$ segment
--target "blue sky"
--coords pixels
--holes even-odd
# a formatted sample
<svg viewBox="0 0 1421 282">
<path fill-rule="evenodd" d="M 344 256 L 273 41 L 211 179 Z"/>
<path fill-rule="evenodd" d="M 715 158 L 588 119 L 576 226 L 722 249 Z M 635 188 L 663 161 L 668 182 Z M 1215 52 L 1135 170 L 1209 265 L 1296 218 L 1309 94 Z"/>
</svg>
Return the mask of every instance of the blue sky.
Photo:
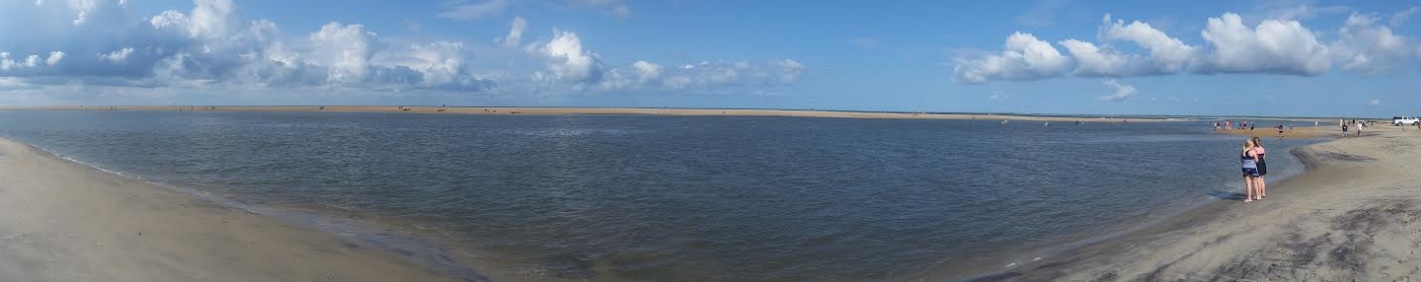
<svg viewBox="0 0 1421 282">
<path fill-rule="evenodd" d="M 1302 1 L 1296 0 L 1139 2 L 1054 0 L 967 2 L 935 1 L 841 1 L 569 0 L 315 1 L 24 0 L 0 2 L 0 105 L 147 104 L 431 104 L 468 105 L 798 108 L 855 110 L 1129 114 L 1217 114 L 1386 116 L 1421 113 L 1421 43 L 1412 16 L 1421 11 L 1418 1 Z"/>
</svg>

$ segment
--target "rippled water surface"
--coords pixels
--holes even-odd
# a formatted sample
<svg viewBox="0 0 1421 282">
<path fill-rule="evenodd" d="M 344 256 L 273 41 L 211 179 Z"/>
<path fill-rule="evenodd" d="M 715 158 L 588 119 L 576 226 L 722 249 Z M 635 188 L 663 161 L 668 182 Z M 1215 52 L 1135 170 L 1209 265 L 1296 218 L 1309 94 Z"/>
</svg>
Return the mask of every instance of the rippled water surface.
<svg viewBox="0 0 1421 282">
<path fill-rule="evenodd" d="M 488 116 L 367 113 L 95 112 L 0 111 L 0 133 L 97 167 L 182 188 L 215 193 L 242 203 L 267 207 L 311 210 L 337 217 L 377 218 L 391 227 L 435 238 L 478 263 L 478 270 L 490 277 L 517 280 L 598 279 L 706 280 L 949 279 L 1028 261 L 1062 245 L 1112 234 L 1242 190 L 1235 156 L 1243 138 L 1211 134 L 1203 123 L 1056 123 L 1048 127 L 1031 122 L 968 121 L 751 117 L 585 116 Z M 1274 175 L 1296 174 L 1303 168 L 1286 150 L 1312 141 L 1268 139 Z"/>
</svg>

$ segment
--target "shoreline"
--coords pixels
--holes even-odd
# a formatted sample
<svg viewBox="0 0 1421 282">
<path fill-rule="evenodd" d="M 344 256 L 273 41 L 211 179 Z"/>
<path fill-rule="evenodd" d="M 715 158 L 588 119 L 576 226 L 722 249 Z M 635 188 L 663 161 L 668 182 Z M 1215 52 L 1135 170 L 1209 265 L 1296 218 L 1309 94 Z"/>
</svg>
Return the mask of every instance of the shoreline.
<svg viewBox="0 0 1421 282">
<path fill-rule="evenodd" d="M 0 110 L 66 110 L 89 111 L 183 111 L 206 112 L 321 112 L 344 113 L 396 113 L 429 114 L 504 115 L 647 115 L 670 116 L 763 116 L 786 117 L 843 118 L 896 119 L 1002 120 L 1055 122 L 1113 123 L 1175 121 L 1185 121 L 1185 119 L 1160 117 L 1085 115 L 1080 116 L 980 113 L 884 112 L 799 109 L 732 109 L 686 108 L 566 107 L 483 107 L 461 106 L 453 107 L 431 106 L 390 106 L 62 106 L 40 107 L 0 107 Z"/>
<path fill-rule="evenodd" d="M 959 272 L 962 268 L 941 269 L 925 271 L 933 274 L 926 277 L 948 281 L 994 281 L 999 276 L 1023 269 L 1027 269 L 1067 257 L 1067 255 L 1078 250 L 1102 244 L 1108 244 L 1111 240 L 1168 226 L 1177 218 L 1200 213 L 1201 209 L 1224 202 L 1236 202 L 1235 197 L 1241 199 L 1242 195 L 1232 192 L 1225 194 L 1210 194 L 1207 200 L 1158 211 L 1160 216 L 1145 220 L 1135 221 L 1122 227 L 1102 234 L 1062 240 L 1055 243 L 1033 248 L 1029 247 L 1015 248 L 1008 252 L 1016 255 L 1002 256 L 1008 258 L 997 263 L 981 263 L 964 269 L 977 270 L 972 272 Z M 1292 147 L 1288 152 L 1294 165 L 1302 165 L 1301 169 L 1294 171 L 1275 171 L 1273 176 L 1268 179 L 1268 185 L 1276 185 L 1305 174 L 1314 166 L 1296 151 L 1305 147 L 1330 141 L 1329 136 L 1321 135 L 1309 130 L 1298 133 L 1289 132 L 1286 136 L 1258 136 L 1266 138 L 1314 139 L 1317 143 Z M 1211 132 L 1214 134 L 1223 134 L 1249 136 L 1254 135 L 1244 130 Z"/>
<path fill-rule="evenodd" d="M 25 143 L 0 138 L 0 176 L 9 184 L 0 188 L 0 211 L 8 215 L 0 218 L 0 248 L 0 281 L 60 280 L 161 281 L 455 281 L 459 278 L 413 262 L 416 258 L 401 257 L 393 252 L 370 247 L 354 238 L 220 203 L 203 197 L 114 173 L 71 160 Z M 462 279 L 483 280 L 487 277 L 472 276 Z"/>
<path fill-rule="evenodd" d="M 1255 202 L 1217 201 L 1187 211 L 1152 226 L 1068 250 L 1057 256 L 1012 269 L 957 279 L 969 281 L 1104 280 L 1358 280 L 1369 281 L 1421 278 L 1421 255 L 1412 250 L 1421 240 L 1410 235 L 1421 229 L 1421 199 L 1413 195 L 1421 181 L 1421 175 L 1406 174 L 1421 167 L 1413 161 L 1421 154 L 1414 150 L 1421 146 L 1421 133 L 1383 127 L 1361 137 L 1343 138 L 1296 148 L 1291 151 L 1307 166 L 1303 173 L 1269 185 L 1270 197 Z"/>
</svg>

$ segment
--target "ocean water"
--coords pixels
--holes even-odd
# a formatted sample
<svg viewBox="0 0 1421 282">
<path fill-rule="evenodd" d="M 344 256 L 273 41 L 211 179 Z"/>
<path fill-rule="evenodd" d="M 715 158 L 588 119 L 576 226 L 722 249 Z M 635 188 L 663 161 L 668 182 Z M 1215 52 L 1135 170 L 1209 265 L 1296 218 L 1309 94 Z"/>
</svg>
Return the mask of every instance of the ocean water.
<svg viewBox="0 0 1421 282">
<path fill-rule="evenodd" d="M 1015 267 L 1082 241 L 1097 240 L 1156 221 L 1197 205 L 1234 198 L 1242 189 L 1236 154 L 1244 137 L 1212 134 L 1206 122 L 1121 123 L 1059 123 L 938 120 L 841 119 L 774 117 L 572 116 L 488 116 L 381 113 L 269 113 L 114 111 L 0 111 L 0 136 L 21 141 L 101 169 L 189 191 L 347 235 L 364 232 L 378 244 L 466 277 L 500 280 L 949 280 Z M 1271 181 L 1304 170 L 1287 149 L 1318 141 L 1268 139 Z"/>
</svg>

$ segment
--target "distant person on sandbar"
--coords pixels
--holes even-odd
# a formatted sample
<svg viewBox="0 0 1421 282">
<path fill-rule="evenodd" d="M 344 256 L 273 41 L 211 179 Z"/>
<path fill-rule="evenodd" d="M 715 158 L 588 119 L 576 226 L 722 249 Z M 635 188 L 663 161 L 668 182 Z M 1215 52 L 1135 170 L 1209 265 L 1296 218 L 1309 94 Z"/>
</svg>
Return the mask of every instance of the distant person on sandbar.
<svg viewBox="0 0 1421 282">
<path fill-rule="evenodd" d="M 1266 179 L 1267 169 L 1265 156 L 1267 152 L 1261 143 L 1261 138 L 1257 137 L 1253 137 L 1251 141 L 1253 144 L 1257 162 L 1258 174 L 1257 178 L 1256 191 L 1258 193 L 1257 198 L 1260 199 L 1266 197 Z"/>
<path fill-rule="evenodd" d="M 1239 154 L 1241 162 L 1242 172 L 1245 182 L 1246 189 L 1244 202 L 1250 202 L 1254 200 L 1255 196 L 1256 185 L 1259 174 L 1257 163 L 1257 157 L 1253 149 L 1253 142 L 1246 139 L 1243 148 Z"/>
</svg>

